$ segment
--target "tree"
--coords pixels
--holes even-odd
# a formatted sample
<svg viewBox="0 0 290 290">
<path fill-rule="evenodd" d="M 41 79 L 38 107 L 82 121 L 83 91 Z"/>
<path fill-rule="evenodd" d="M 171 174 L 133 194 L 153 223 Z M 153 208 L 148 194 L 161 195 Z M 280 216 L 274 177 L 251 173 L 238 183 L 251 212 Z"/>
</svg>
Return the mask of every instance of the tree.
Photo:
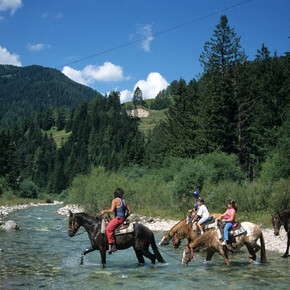
<svg viewBox="0 0 290 290">
<path fill-rule="evenodd" d="M 135 108 L 139 105 L 140 107 L 143 103 L 142 92 L 140 88 L 138 87 L 137 87 L 134 92 L 133 97 L 133 104 Z"/>
<path fill-rule="evenodd" d="M 237 80 L 239 65 L 243 63 L 246 59 L 244 51 L 240 45 L 240 37 L 237 37 L 234 29 L 229 27 L 227 17 L 222 15 L 219 23 L 214 31 L 213 36 L 204 46 L 204 50 L 200 56 L 200 60 L 204 70 L 204 74 L 199 82 L 200 94 L 198 105 L 199 124 L 197 133 L 201 149 L 200 153 L 205 153 L 210 152 L 218 148 L 228 153 L 232 153 L 236 150 L 235 146 L 237 137 L 236 129 L 237 101 L 238 97 Z"/>
</svg>

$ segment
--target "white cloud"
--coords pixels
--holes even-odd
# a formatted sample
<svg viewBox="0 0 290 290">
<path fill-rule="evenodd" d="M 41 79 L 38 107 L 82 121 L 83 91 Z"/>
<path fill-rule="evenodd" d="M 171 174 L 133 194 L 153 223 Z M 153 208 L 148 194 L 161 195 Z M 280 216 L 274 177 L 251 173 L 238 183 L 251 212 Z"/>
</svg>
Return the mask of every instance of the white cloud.
<svg viewBox="0 0 290 290">
<path fill-rule="evenodd" d="M 52 47 L 50 45 L 42 43 L 34 44 L 28 43 L 27 45 L 27 49 L 30 51 L 34 52 L 38 52 L 44 49 Z"/>
<path fill-rule="evenodd" d="M 20 58 L 19 55 L 12 53 L 12 54 L 5 48 L 0 45 L 0 64 L 9 64 L 17 66 L 22 66 L 22 65 L 19 58 Z"/>
<path fill-rule="evenodd" d="M 142 26 L 139 27 L 138 34 L 140 34 L 144 39 L 141 44 L 142 48 L 145 52 L 149 52 L 150 50 L 150 43 L 153 39 L 152 30 L 152 25 L 148 25 Z"/>
<path fill-rule="evenodd" d="M 61 12 L 57 12 L 53 13 L 52 14 L 47 11 L 45 12 L 40 16 L 43 18 L 52 18 L 59 19 L 63 18 L 63 14 Z"/>
<path fill-rule="evenodd" d="M 148 76 L 146 80 L 140 80 L 135 84 L 133 92 L 128 91 L 130 90 L 125 90 L 121 91 L 121 103 L 127 102 L 132 100 L 134 91 L 138 86 L 141 90 L 143 99 L 151 99 L 155 98 L 160 91 L 164 89 L 166 89 L 169 84 L 166 80 L 160 73 L 156 72 L 151 72 Z"/>
<path fill-rule="evenodd" d="M 132 94 L 133 93 L 128 90 L 124 90 L 120 92 L 120 102 L 123 103 L 131 101 L 133 96 Z"/>
<path fill-rule="evenodd" d="M 22 0 L 0 0 L 0 11 L 10 11 L 11 15 L 15 15 L 13 14 L 17 11 L 16 10 L 22 7 Z"/>
<path fill-rule="evenodd" d="M 147 80 L 140 80 L 136 83 L 134 87 L 134 92 L 137 87 L 141 88 L 143 99 L 150 99 L 155 98 L 160 91 L 164 89 L 166 89 L 169 84 L 166 80 L 160 73 L 156 72 L 153 72 L 148 75 Z"/>
<path fill-rule="evenodd" d="M 68 77 L 76 82 L 77 82 L 84 85 L 88 85 L 88 83 L 86 79 L 84 78 L 82 74 L 83 74 L 82 71 L 79 71 L 67 66 L 65 66 L 62 71 L 62 73 L 66 75 Z"/>
<path fill-rule="evenodd" d="M 106 62 L 101 66 L 88 65 L 82 70 L 75 70 L 69 67 L 64 67 L 62 72 L 67 76 L 77 82 L 79 82 L 87 85 L 92 84 L 97 81 L 104 82 L 116 82 L 124 80 L 129 79 L 129 77 L 125 77 L 123 73 L 123 69 L 121 66 L 115 65 L 110 62 Z"/>
</svg>

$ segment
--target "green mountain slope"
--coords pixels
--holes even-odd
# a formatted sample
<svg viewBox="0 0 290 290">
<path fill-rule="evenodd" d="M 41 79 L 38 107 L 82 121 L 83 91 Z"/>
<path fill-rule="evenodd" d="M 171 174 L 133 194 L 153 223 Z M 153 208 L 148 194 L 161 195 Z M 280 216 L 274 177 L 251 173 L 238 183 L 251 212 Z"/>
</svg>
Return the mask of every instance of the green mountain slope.
<svg viewBox="0 0 290 290">
<path fill-rule="evenodd" d="M 8 127 L 12 124 L 19 121 L 23 116 L 32 116 L 35 112 L 44 110 L 50 107 L 59 107 L 64 106 L 71 108 L 84 99 L 84 100 L 91 99 L 100 95 L 97 91 L 73 81 L 57 70 L 34 65 L 26 67 L 18 67 L 10 65 L 0 65 L 0 127 Z"/>
</svg>

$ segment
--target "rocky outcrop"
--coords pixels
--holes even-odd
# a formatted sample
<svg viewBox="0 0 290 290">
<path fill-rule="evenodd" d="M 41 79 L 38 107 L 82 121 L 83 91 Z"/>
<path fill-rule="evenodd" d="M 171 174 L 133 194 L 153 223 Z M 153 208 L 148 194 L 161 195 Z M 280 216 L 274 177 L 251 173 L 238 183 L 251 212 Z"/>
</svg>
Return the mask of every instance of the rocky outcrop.
<svg viewBox="0 0 290 290">
<path fill-rule="evenodd" d="M 15 221 L 9 220 L 10 221 L 2 222 L 1 226 L 0 224 L 0 229 L 5 230 L 19 230 L 20 228 L 20 227 Z"/>
<path fill-rule="evenodd" d="M 127 114 L 130 116 L 142 118 L 145 118 L 149 116 L 149 111 L 146 110 L 141 108 L 136 108 L 138 109 L 131 110 L 127 110 Z"/>
<path fill-rule="evenodd" d="M 58 214 L 66 216 L 69 216 L 69 211 L 73 212 L 71 213 L 77 213 L 86 211 L 84 209 L 84 208 L 79 205 L 75 204 L 69 204 L 71 205 L 67 205 L 58 209 L 57 212 Z"/>
</svg>

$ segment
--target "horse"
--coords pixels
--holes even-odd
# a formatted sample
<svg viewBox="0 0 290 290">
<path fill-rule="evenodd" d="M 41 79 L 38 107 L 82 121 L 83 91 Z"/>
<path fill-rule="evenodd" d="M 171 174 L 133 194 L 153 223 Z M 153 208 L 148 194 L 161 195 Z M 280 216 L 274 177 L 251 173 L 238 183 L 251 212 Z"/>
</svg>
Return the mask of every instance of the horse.
<svg viewBox="0 0 290 290">
<path fill-rule="evenodd" d="M 159 243 L 160 247 L 162 245 L 168 245 L 173 238 L 173 248 L 178 248 L 184 238 L 187 238 L 189 242 L 196 238 L 198 236 L 194 234 L 191 236 L 191 232 L 187 229 L 192 227 L 192 223 L 187 224 L 187 218 L 184 218 L 171 228 L 170 231 L 163 236 Z M 217 218 L 222 214 L 218 213 L 213 213 L 212 212 L 211 217 L 216 218 Z"/>
<path fill-rule="evenodd" d="M 220 236 L 217 228 L 212 228 L 191 242 L 185 244 L 183 253 L 182 264 L 187 265 L 194 257 L 194 252 L 201 248 L 206 247 L 207 251 L 206 261 L 210 261 L 214 253 L 217 252 L 221 254 L 225 262 L 229 267 L 230 263 L 228 256 L 228 251 L 226 246 L 222 246 Z M 241 224 L 244 229 L 248 233 L 235 237 L 235 243 L 232 244 L 234 250 L 239 250 L 242 246 L 246 245 L 249 253 L 249 262 L 251 263 L 256 260 L 256 253 L 261 249 L 261 263 L 267 262 L 266 254 L 265 243 L 262 231 L 258 225 L 248 222 L 242 222 Z M 256 243 L 259 238 L 261 246 Z"/>
<path fill-rule="evenodd" d="M 277 236 L 279 236 L 280 227 L 283 225 L 285 230 L 287 233 L 287 246 L 286 251 L 282 257 L 286 259 L 289 255 L 289 251 L 290 235 L 290 208 L 276 213 L 273 215 L 272 216 L 272 222 L 274 230 L 274 234 Z"/>
<path fill-rule="evenodd" d="M 151 264 L 155 264 L 156 259 L 162 263 L 166 263 L 159 251 L 156 245 L 154 235 L 152 231 L 142 224 L 137 224 L 137 222 L 134 226 L 134 232 L 115 236 L 116 241 L 116 245 L 117 249 L 121 250 L 133 247 L 134 250 L 139 263 L 141 265 L 145 263 L 143 255 L 144 256 L 151 260 Z M 99 250 L 101 257 L 101 261 L 104 268 L 106 264 L 106 251 L 108 248 L 108 243 L 107 239 L 106 234 L 101 233 L 101 228 L 102 218 L 98 217 L 93 217 L 85 213 L 73 213 L 69 210 L 69 220 L 68 235 L 71 237 L 75 236 L 80 227 L 84 227 L 87 233 L 91 243 L 91 246 L 89 247 L 82 253 L 80 265 L 83 265 L 84 256 L 92 251 Z M 148 248 L 151 244 L 154 254 L 151 253 Z"/>
<path fill-rule="evenodd" d="M 159 243 L 160 247 L 162 245 L 168 245 L 172 239 L 180 229 L 184 227 L 186 224 L 187 218 L 185 218 L 181 220 L 170 229 L 170 231 L 163 236 Z M 174 248 L 178 248 L 179 245 L 176 246 L 174 240 L 173 242 L 173 246 Z"/>
</svg>

